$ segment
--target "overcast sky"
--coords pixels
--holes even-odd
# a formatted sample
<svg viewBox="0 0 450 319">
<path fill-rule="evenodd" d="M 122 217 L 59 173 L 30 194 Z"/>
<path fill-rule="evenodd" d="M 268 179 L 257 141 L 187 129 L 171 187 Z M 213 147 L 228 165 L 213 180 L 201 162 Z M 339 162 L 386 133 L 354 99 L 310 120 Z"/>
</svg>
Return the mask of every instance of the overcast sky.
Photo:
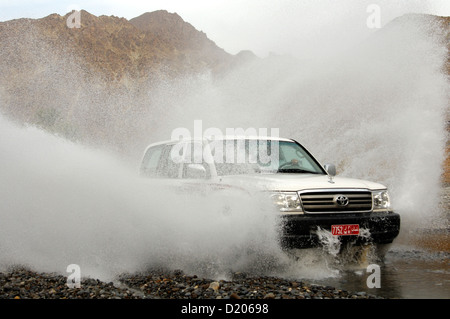
<svg viewBox="0 0 450 319">
<path fill-rule="evenodd" d="M 241 50 L 251 50 L 260 56 L 265 56 L 271 52 L 283 54 L 301 55 L 301 52 L 313 52 L 315 45 L 327 43 L 331 49 L 335 44 L 363 39 L 376 30 L 367 27 L 367 20 L 374 11 L 368 11 L 369 5 L 376 4 L 380 9 L 380 20 L 382 26 L 398 16 L 408 13 L 426 13 L 444 16 L 450 16 L 450 0 L 278 0 L 151 0 L 147 1 L 135 0 L 24 0 L 0 0 L 0 22 L 18 18 L 40 18 L 55 13 L 63 15 L 74 9 L 83 9 L 95 15 L 112 15 L 130 19 L 146 12 L 162 9 L 177 13 L 186 21 L 203 32 L 220 47 L 235 55 Z"/>
</svg>

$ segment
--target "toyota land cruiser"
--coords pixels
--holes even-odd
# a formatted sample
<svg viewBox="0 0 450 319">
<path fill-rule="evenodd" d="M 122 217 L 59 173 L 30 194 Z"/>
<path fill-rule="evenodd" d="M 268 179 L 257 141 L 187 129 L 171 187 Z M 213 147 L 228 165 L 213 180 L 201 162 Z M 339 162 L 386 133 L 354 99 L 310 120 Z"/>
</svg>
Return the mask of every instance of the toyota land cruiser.
<svg viewBox="0 0 450 319">
<path fill-rule="evenodd" d="M 380 184 L 372 182 L 335 176 L 337 172 L 333 164 L 322 165 L 301 145 L 293 139 L 275 138 L 226 137 L 221 139 L 210 139 L 162 142 L 149 145 L 144 154 L 140 170 L 143 176 L 152 178 L 185 180 L 191 183 L 200 180 L 211 184 L 232 185 L 239 181 L 254 185 L 266 192 L 280 213 L 283 227 L 280 236 L 282 246 L 288 248 L 301 248 L 316 247 L 321 244 L 317 233 L 319 229 L 327 231 L 344 243 L 350 241 L 354 244 L 370 243 L 380 245 L 392 243 L 399 233 L 400 227 L 400 216 L 392 210 L 387 188 Z"/>
</svg>

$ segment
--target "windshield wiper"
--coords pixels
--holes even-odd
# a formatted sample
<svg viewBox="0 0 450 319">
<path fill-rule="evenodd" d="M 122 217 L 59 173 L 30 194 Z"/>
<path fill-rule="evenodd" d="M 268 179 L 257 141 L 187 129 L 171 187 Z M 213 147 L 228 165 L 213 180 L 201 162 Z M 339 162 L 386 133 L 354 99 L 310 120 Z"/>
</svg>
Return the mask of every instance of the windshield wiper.
<svg viewBox="0 0 450 319">
<path fill-rule="evenodd" d="M 303 173 L 318 174 L 322 174 L 319 172 L 314 172 L 297 168 L 280 168 L 282 169 L 278 169 L 277 172 L 282 173 Z"/>
</svg>

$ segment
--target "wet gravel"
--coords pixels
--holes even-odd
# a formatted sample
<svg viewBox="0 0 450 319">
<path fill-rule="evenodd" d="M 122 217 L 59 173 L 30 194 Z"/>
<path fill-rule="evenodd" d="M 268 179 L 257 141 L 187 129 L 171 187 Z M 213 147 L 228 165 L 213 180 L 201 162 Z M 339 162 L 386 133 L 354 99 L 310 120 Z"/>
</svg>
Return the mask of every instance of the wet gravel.
<svg viewBox="0 0 450 319">
<path fill-rule="evenodd" d="M 295 281 L 271 277 L 256 277 L 241 273 L 234 273 L 231 280 L 221 280 L 217 281 L 193 276 L 187 276 L 180 271 L 170 272 L 155 272 L 149 274 L 138 276 L 125 276 L 121 278 L 122 282 L 129 286 L 140 290 L 144 295 L 152 298 L 201 299 L 350 299 L 358 299 L 379 298 L 364 292 L 350 292 L 342 290 L 329 286 L 312 285 L 301 281 Z"/>
<path fill-rule="evenodd" d="M 90 278 L 81 278 L 80 288 L 70 288 L 67 284 L 67 278 L 61 275 L 46 273 L 39 273 L 23 268 L 16 268 L 0 273 L 0 299 L 7 299 L 262 299 L 363 299 L 382 298 L 362 292 L 351 292 L 328 286 L 313 285 L 303 282 L 270 277 L 254 277 L 241 273 L 235 273 L 230 281 L 222 280 L 217 281 L 210 279 L 187 275 L 180 271 L 166 271 L 156 270 L 141 274 L 128 274 L 120 276 L 117 281 L 109 283 Z"/>
</svg>

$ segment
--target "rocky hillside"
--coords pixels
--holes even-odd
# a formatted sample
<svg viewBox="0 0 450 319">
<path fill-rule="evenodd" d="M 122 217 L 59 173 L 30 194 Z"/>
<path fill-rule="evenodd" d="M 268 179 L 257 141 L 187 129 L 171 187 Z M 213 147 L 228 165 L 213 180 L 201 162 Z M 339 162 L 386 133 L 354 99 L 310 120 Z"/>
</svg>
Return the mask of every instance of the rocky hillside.
<svg viewBox="0 0 450 319">
<path fill-rule="evenodd" d="M 0 37 L 3 42 L 16 43 L 20 49 L 20 38 L 33 35 L 33 40 L 49 47 L 53 48 L 52 52 L 62 52 L 72 55 L 87 68 L 95 71 L 99 71 L 109 80 L 119 80 L 126 75 L 136 79 L 147 75 L 152 71 L 164 67 L 166 72 L 168 67 L 175 74 L 209 69 L 216 70 L 230 62 L 232 56 L 220 48 L 203 33 L 197 30 L 190 24 L 184 21 L 179 15 L 165 11 L 158 11 L 144 14 L 129 21 L 123 18 L 112 16 L 95 16 L 83 10 L 80 14 L 81 27 L 68 27 L 67 22 L 70 17 L 69 13 L 64 16 L 53 14 L 41 19 L 20 19 L 0 23 Z"/>
<path fill-rule="evenodd" d="M 131 20 L 112 16 L 96 16 L 81 10 L 79 17 L 80 27 L 74 27 L 73 12 L 62 16 L 55 14 L 39 19 L 22 19 L 0 22 L 0 99 L 2 113 L 19 121 L 40 126 L 71 139 L 104 143 L 127 143 L 130 137 L 118 131 L 131 131 L 130 127 L 137 127 L 140 120 L 143 126 L 149 124 L 136 114 L 151 103 L 149 96 L 154 86 L 175 79 L 198 74 L 219 74 L 241 59 L 239 55 L 233 56 L 219 47 L 202 32 L 197 30 L 178 15 L 163 10 L 144 14 Z"/>
</svg>

